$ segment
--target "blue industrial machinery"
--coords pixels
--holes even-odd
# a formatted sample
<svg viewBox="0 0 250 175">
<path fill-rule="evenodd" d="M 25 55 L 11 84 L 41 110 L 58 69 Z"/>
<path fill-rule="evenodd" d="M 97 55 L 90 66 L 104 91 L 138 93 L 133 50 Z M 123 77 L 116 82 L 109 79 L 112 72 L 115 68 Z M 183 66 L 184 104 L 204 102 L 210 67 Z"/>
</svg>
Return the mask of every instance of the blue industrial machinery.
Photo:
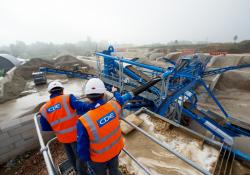
<svg viewBox="0 0 250 175">
<path fill-rule="evenodd" d="M 204 57 L 197 55 L 186 57 L 181 57 L 175 62 L 165 58 L 164 60 L 170 64 L 170 66 L 166 68 L 162 68 L 155 66 L 141 63 L 137 61 L 111 56 L 114 49 L 111 45 L 108 49 L 102 52 L 97 52 L 96 55 L 104 58 L 104 64 L 103 69 L 100 75 L 105 83 L 111 86 L 116 86 L 120 88 L 121 92 L 128 91 L 132 88 L 145 83 L 154 77 L 160 77 L 161 81 L 143 93 L 138 100 L 141 104 L 141 106 L 137 103 L 135 107 L 143 107 L 146 102 L 152 105 L 148 106 L 151 110 L 160 115 L 179 123 L 182 123 L 184 117 L 189 118 L 195 121 L 223 142 L 232 148 L 235 143 L 235 138 L 250 138 L 250 124 L 242 121 L 236 122 L 225 110 L 203 79 L 205 77 L 223 73 L 227 71 L 250 67 L 250 64 L 236 66 L 232 66 L 207 70 L 206 66 L 210 59 L 210 57 Z M 199 97 L 197 91 L 197 87 L 203 87 L 207 93 L 212 99 L 218 107 L 224 116 L 219 116 L 210 111 L 198 108 L 197 104 Z M 240 150 L 233 150 L 237 155 L 246 160 L 250 160 L 250 154 Z"/>
<path fill-rule="evenodd" d="M 204 57 L 199 55 L 180 57 L 177 61 L 173 61 L 166 58 L 162 59 L 167 62 L 170 66 L 165 68 L 155 66 L 141 63 L 136 59 L 129 59 L 112 56 L 114 49 L 111 45 L 108 49 L 101 52 L 97 52 L 96 55 L 103 57 L 104 61 L 103 66 L 98 61 L 99 70 L 101 70 L 99 77 L 104 81 L 110 91 L 112 86 L 118 87 L 120 92 L 124 93 L 123 98 L 129 99 L 134 98 L 126 104 L 125 108 L 130 109 L 143 107 L 147 106 L 152 111 L 162 116 L 181 124 L 185 123 L 186 118 L 196 122 L 205 129 L 209 131 L 218 139 L 225 143 L 225 149 L 232 149 L 237 156 L 245 160 L 250 161 L 250 153 L 246 152 L 234 147 L 234 146 L 239 138 L 243 138 L 248 140 L 250 145 L 250 124 L 243 121 L 239 121 L 228 114 L 203 79 L 205 77 L 223 73 L 227 71 L 250 67 L 250 64 L 248 64 L 237 66 L 232 66 L 207 70 L 206 66 L 210 59 L 209 55 Z M 210 111 L 198 108 L 197 104 L 199 97 L 197 89 L 199 87 L 203 87 L 207 93 L 212 99 L 221 111 L 224 116 L 220 116 Z M 40 71 L 54 73 L 70 75 L 73 77 L 88 79 L 96 76 L 95 75 L 55 69 L 41 68 Z M 145 88 L 143 93 L 138 96 L 134 96 L 133 94 L 137 94 L 135 88 L 144 85 L 147 87 L 148 83 L 151 84 L 149 88 Z M 154 82 L 152 87 L 150 80 Z"/>
<path fill-rule="evenodd" d="M 96 76 L 97 75 L 89 74 L 85 73 L 77 72 L 66 70 L 57 69 L 44 67 L 40 67 L 39 71 L 49 73 L 59 74 L 63 74 L 73 78 L 77 78 L 86 79 L 95 78 Z"/>
</svg>

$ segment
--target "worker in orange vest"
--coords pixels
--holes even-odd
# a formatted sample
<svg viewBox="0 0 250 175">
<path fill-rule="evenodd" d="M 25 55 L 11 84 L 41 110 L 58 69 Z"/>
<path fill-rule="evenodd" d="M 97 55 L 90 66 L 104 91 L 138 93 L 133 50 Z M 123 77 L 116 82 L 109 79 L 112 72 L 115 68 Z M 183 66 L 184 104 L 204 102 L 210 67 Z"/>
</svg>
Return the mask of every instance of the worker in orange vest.
<svg viewBox="0 0 250 175">
<path fill-rule="evenodd" d="M 83 175 L 87 174 L 87 166 L 85 162 L 81 162 L 77 154 L 77 150 L 76 146 L 77 136 L 76 124 L 78 120 L 79 116 L 76 112 L 80 112 L 82 114 L 90 110 L 90 105 L 81 101 L 77 100 L 75 96 L 71 95 L 63 95 L 63 85 L 58 81 L 54 81 L 49 84 L 48 88 L 48 92 L 51 94 L 50 99 L 46 104 L 41 107 L 40 112 L 41 116 L 40 120 L 41 126 L 43 131 L 54 131 L 59 142 L 63 143 L 67 156 L 75 170 L 78 174 Z"/>
<path fill-rule="evenodd" d="M 93 109 L 89 111 L 84 115 L 80 117 L 77 126 L 77 151 L 80 157 L 83 161 L 88 162 L 89 168 L 93 171 L 95 175 L 120 175 L 118 158 L 119 154 L 123 148 L 124 144 L 121 132 L 119 119 L 121 111 L 121 105 L 124 103 L 119 92 L 115 92 L 114 96 L 116 100 L 105 101 L 103 97 L 106 90 L 104 84 L 101 80 L 97 78 L 93 78 L 88 81 L 85 87 L 85 94 L 92 103 Z"/>
</svg>

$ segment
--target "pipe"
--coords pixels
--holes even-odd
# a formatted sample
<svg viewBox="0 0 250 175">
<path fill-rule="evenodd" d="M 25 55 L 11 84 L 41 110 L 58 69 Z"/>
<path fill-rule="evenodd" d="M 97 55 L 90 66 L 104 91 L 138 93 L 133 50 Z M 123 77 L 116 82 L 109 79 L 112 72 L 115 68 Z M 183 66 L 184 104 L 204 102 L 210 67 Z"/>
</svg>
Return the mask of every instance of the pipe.
<svg viewBox="0 0 250 175">
<path fill-rule="evenodd" d="M 185 162 L 196 169 L 200 172 L 206 175 L 211 175 L 211 173 L 206 170 L 198 165 L 196 164 L 192 161 L 183 156 L 176 151 L 171 149 L 169 146 L 164 143 L 160 142 L 159 140 L 154 137 L 150 135 L 146 132 L 132 123 L 123 118 L 121 118 L 124 122 L 135 128 L 136 130 L 140 132 L 151 140 L 155 142 L 155 143 L 159 145 L 163 148 L 170 152 Z"/>
<path fill-rule="evenodd" d="M 57 137 L 55 137 L 53 138 L 47 142 L 46 146 L 48 150 L 48 154 L 51 160 L 52 164 L 54 168 L 55 169 L 56 169 L 55 166 L 52 156 L 51 152 L 50 151 L 50 147 L 49 147 L 51 143 L 57 139 Z"/>
<path fill-rule="evenodd" d="M 34 121 L 38 138 L 41 148 L 40 150 L 43 155 L 47 170 L 49 175 L 56 175 L 56 172 L 54 168 L 53 167 L 51 160 L 49 156 L 47 147 L 46 147 L 44 142 L 43 139 L 40 129 L 38 122 L 38 118 L 37 116 L 39 115 L 35 114 L 34 117 Z"/>
<path fill-rule="evenodd" d="M 154 78 L 147 82 L 145 84 L 138 87 L 129 92 L 128 92 L 123 95 L 122 96 L 123 101 L 125 102 L 132 99 L 137 95 L 138 95 L 143 92 L 149 88 L 154 85 L 162 79 L 159 77 L 155 77 L 157 78 Z"/>
<path fill-rule="evenodd" d="M 158 82 L 161 81 L 161 78 L 159 77 L 155 78 L 154 78 L 147 82 L 143 85 L 136 88 L 131 91 L 133 94 L 135 96 L 143 92 L 149 88 L 154 85 Z"/>
</svg>

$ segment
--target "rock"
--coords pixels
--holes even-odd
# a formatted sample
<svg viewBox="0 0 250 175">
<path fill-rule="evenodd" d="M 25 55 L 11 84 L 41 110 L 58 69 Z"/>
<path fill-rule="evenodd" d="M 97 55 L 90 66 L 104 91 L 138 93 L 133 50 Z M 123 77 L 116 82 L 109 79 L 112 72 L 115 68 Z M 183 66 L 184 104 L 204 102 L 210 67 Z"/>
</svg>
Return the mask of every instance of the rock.
<svg viewBox="0 0 250 175">
<path fill-rule="evenodd" d="M 33 165 L 36 165 L 38 163 L 36 162 L 38 161 L 34 160 L 32 161 Z"/>
<path fill-rule="evenodd" d="M 154 130 L 159 133 L 163 134 L 170 129 L 171 125 L 168 123 L 160 119 L 152 118 L 150 119 L 153 120 L 155 124 Z"/>
<path fill-rule="evenodd" d="M 25 159 L 27 159 L 31 156 L 29 154 L 25 154 L 24 158 L 25 156 Z"/>
<path fill-rule="evenodd" d="M 128 116 L 127 115 L 126 120 L 127 120 L 131 122 L 137 126 L 141 125 L 143 122 L 143 120 L 139 118 L 134 114 L 132 114 Z M 121 121 L 121 125 L 120 123 L 121 129 L 123 134 L 127 134 L 131 132 L 134 128 L 128 124 L 123 121 Z"/>
<path fill-rule="evenodd" d="M 135 175 L 135 173 L 133 173 L 129 172 L 126 165 L 124 163 L 123 165 L 119 165 L 119 168 L 123 175 Z"/>
</svg>

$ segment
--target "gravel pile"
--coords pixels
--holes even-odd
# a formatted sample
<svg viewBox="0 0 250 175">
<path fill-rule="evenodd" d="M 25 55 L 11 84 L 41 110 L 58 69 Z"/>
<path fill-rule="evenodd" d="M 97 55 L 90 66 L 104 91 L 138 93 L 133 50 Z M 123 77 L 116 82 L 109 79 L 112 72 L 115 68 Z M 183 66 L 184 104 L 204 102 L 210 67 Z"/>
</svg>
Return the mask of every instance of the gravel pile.
<svg viewBox="0 0 250 175">
<path fill-rule="evenodd" d="M 61 69 L 72 70 L 72 66 L 75 64 L 79 64 L 80 66 L 89 68 L 89 66 L 76 58 L 76 57 L 69 55 L 65 55 L 59 57 L 54 60 L 47 60 L 39 58 L 35 58 L 16 68 L 16 69 L 13 76 L 11 81 L 7 82 L 4 86 L 4 93 L 2 97 L 0 99 L 0 103 L 6 102 L 6 101 L 17 98 L 25 88 L 27 81 L 32 79 L 32 72 L 38 71 L 40 67 L 59 68 Z"/>
</svg>

